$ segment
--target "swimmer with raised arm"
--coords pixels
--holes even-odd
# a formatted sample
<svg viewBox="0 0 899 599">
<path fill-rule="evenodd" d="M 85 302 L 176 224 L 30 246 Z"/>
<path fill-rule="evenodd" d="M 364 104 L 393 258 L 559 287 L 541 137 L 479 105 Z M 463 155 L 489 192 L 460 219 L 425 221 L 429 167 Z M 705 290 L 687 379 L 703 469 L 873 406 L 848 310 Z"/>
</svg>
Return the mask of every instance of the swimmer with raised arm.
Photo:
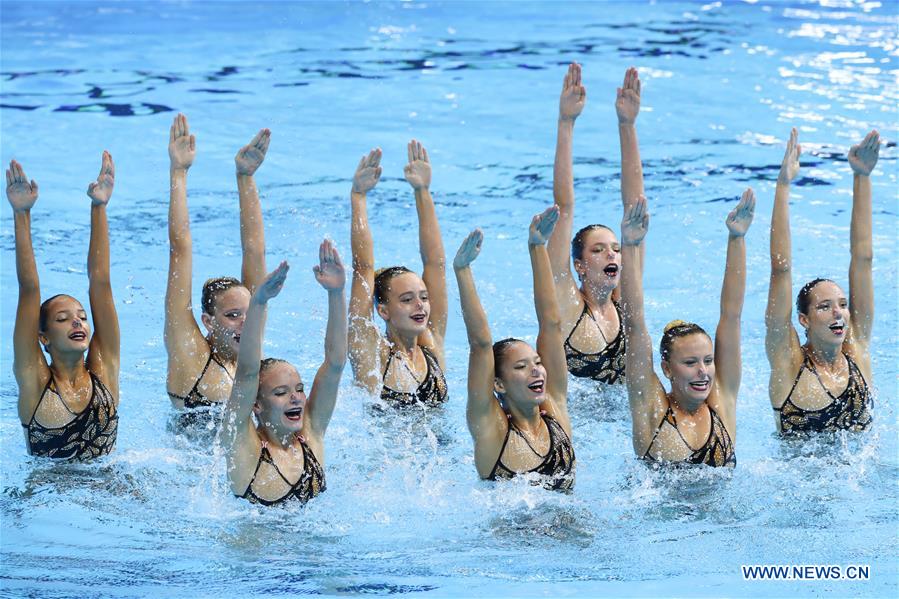
<svg viewBox="0 0 899 599">
<path fill-rule="evenodd" d="M 38 198 L 38 184 L 33 180 L 29 181 L 20 164 L 13 160 L 6 172 L 7 196 L 14 212 L 16 263 L 19 292 L 13 341 L 14 357 L 13 369 L 18 386 L 18 414 L 25 431 L 27 451 L 32 455 L 52 458 L 86 460 L 111 453 L 115 445 L 118 427 L 120 348 L 120 331 L 111 287 L 108 226 L 106 208 L 113 192 L 115 171 L 111 155 L 104 151 L 99 175 L 86 191 L 91 200 L 91 228 L 88 259 L 89 296 L 94 332 L 91 336 L 91 324 L 81 302 L 66 294 L 53 295 L 42 303 L 37 269 L 31 239 L 31 209 Z M 50 357 L 49 365 L 40 346 Z"/>
<path fill-rule="evenodd" d="M 419 142 L 412 140 L 408 145 L 408 163 L 404 169 L 405 178 L 413 188 L 419 223 L 419 240 L 423 269 L 421 277 L 402 265 L 375 271 L 372 236 L 368 224 L 366 208 L 367 194 L 377 183 L 381 174 L 381 149 L 375 149 L 361 159 L 354 177 L 351 195 L 352 211 L 351 238 L 353 265 L 353 277 L 350 302 L 349 355 L 356 383 L 391 406 L 406 407 L 414 405 L 435 406 L 443 404 L 448 396 L 444 372 L 444 341 L 447 319 L 447 299 L 444 249 L 433 201 L 430 194 L 431 168 L 427 152 Z M 374 310 L 386 322 L 386 333 L 382 335 L 373 319 Z"/>
<path fill-rule="evenodd" d="M 803 285 L 796 300 L 798 319 L 806 334 L 806 343 L 802 344 L 791 321 L 791 240 L 789 224 L 789 183 L 798 175 L 800 147 L 795 127 L 791 133 L 776 186 L 770 238 L 771 276 L 766 317 L 766 352 L 771 368 L 769 391 L 778 430 L 783 434 L 843 430 L 863 430 L 871 423 L 871 391 L 867 381 L 871 380 L 870 340 L 874 313 L 871 173 L 878 160 L 880 143 L 878 131 L 871 131 L 860 144 L 852 146 L 847 157 L 853 172 L 853 201 L 850 232 L 849 300 L 839 285 L 831 280 L 817 278 Z"/>
<path fill-rule="evenodd" d="M 170 192 L 169 223 L 170 259 L 165 304 L 165 324 L 164 337 L 168 358 L 167 390 L 174 407 L 181 409 L 192 409 L 222 404 L 230 394 L 242 328 L 252 291 L 265 277 L 265 248 L 262 215 L 254 174 L 264 160 L 270 141 L 270 130 L 262 129 L 235 157 L 240 209 L 240 223 L 242 254 L 242 270 L 241 281 L 231 277 L 220 277 L 207 280 L 203 286 L 201 302 L 201 321 L 206 333 L 202 332 L 194 316 L 192 304 L 192 244 L 187 203 L 187 175 L 196 155 L 195 135 L 191 135 L 186 116 L 178 114 L 170 130 L 169 152 L 170 160 Z"/>
<path fill-rule="evenodd" d="M 645 198 L 641 197 L 626 213 L 622 222 L 622 301 L 625 318 L 627 387 L 632 418 L 634 452 L 642 458 L 656 462 L 702 464 L 710 466 L 735 466 L 736 416 L 736 401 L 741 380 L 740 320 L 744 301 L 746 273 L 745 235 L 753 219 L 755 203 L 754 191 L 747 188 L 738 204 L 727 217 L 728 240 L 725 271 L 720 300 L 720 316 L 714 341 L 698 324 L 674 321 L 665 327 L 660 346 L 662 373 L 670 380 L 671 392 L 666 392 L 654 370 L 651 342 L 645 321 L 642 279 L 644 258 L 642 248 L 649 222 Z"/>
<path fill-rule="evenodd" d="M 239 351 L 235 381 L 226 406 L 221 434 L 226 455 L 229 481 L 233 493 L 254 503 L 274 505 L 290 501 L 305 502 L 325 490 L 325 455 L 324 436 L 336 403 L 338 387 L 347 356 L 347 331 L 346 302 L 344 294 L 345 272 L 337 250 L 330 241 L 324 240 L 319 249 L 319 264 L 314 269 L 316 280 L 328 292 L 328 318 L 325 335 L 325 358 L 317 372 L 307 398 L 304 384 L 295 367 L 285 360 L 261 357 L 267 303 L 280 292 L 289 269 L 284 261 L 257 289 L 250 301 Z"/>
<path fill-rule="evenodd" d="M 479 254 L 484 234 L 477 228 L 464 240 L 457 253 L 453 264 L 459 288 L 462 310 L 470 347 L 468 378 L 467 423 L 475 444 L 475 466 L 481 478 L 491 480 L 512 478 L 521 475 L 536 476 L 531 482 L 555 490 L 571 490 L 575 481 L 575 456 L 571 441 L 571 425 L 567 408 L 567 389 L 568 379 L 558 305 L 551 283 L 552 275 L 545 245 L 559 216 L 559 207 L 553 206 L 535 217 L 530 225 L 528 246 L 533 274 L 534 301 L 539 327 L 536 352 L 526 341 L 510 338 L 493 343 L 486 313 L 479 300 L 470 265 Z"/>
<path fill-rule="evenodd" d="M 565 351 L 569 371 L 575 376 L 589 378 L 606 384 L 623 383 L 625 370 L 625 338 L 617 292 L 620 270 L 620 245 L 614 231 L 605 225 L 591 224 L 579 230 L 572 239 L 574 216 L 574 193 L 572 155 L 572 143 L 575 121 L 583 109 L 586 99 L 586 91 L 581 82 L 581 66 L 573 62 L 566 74 L 560 99 L 558 129 L 553 181 L 554 199 L 560 210 L 560 218 L 548 246 L 565 339 Z M 621 188 L 623 205 L 627 211 L 634 199 L 643 194 L 643 177 L 635 124 L 639 112 L 641 84 L 636 69 L 630 68 L 626 73 L 622 87 L 617 89 L 616 112 L 618 117 L 621 152 Z M 577 282 L 571 268 L 572 259 Z"/>
</svg>

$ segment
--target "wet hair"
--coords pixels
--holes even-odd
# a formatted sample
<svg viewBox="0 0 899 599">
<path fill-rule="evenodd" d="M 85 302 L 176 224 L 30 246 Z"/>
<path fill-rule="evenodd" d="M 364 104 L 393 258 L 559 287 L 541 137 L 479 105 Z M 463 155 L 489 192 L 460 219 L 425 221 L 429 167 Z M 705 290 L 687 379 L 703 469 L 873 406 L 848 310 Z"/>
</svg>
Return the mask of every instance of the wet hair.
<svg viewBox="0 0 899 599">
<path fill-rule="evenodd" d="M 803 314 L 807 315 L 809 306 L 811 301 L 811 292 L 819 283 L 826 282 L 834 283 L 832 280 L 824 278 L 817 278 L 805 284 L 800 290 L 797 296 L 796 303 L 797 312 Z"/>
<path fill-rule="evenodd" d="M 574 236 L 571 242 L 571 255 L 573 260 L 577 260 L 582 258 L 586 238 L 587 234 L 595 230 L 604 229 L 614 233 L 612 229 L 607 226 L 600 224 L 591 224 L 580 229 Z"/>
<path fill-rule="evenodd" d="M 393 266 L 378 270 L 375 274 L 373 295 L 375 304 L 386 303 L 388 290 L 390 281 L 397 276 L 408 273 L 415 273 L 404 266 Z"/>
<path fill-rule="evenodd" d="M 213 316 L 216 302 L 221 293 L 231 288 L 244 285 L 238 279 L 231 277 L 218 277 L 209 279 L 203 284 L 201 299 L 201 304 L 203 312 Z"/>
<path fill-rule="evenodd" d="M 39 331 L 41 332 L 46 331 L 48 322 L 50 316 L 49 307 L 54 300 L 61 297 L 72 297 L 65 294 L 57 294 L 47 299 L 40 305 L 39 314 Z"/>
<path fill-rule="evenodd" d="M 494 359 L 494 370 L 496 378 L 501 378 L 500 372 L 501 370 L 501 366 L 505 360 L 505 356 L 511 346 L 517 343 L 525 343 L 523 340 L 510 337 L 498 341 L 493 344 L 492 348 Z"/>
<path fill-rule="evenodd" d="M 702 334 L 711 340 L 711 338 L 705 330 L 697 324 L 687 322 L 680 320 L 675 320 L 670 322 L 665 326 L 662 338 L 660 342 L 660 353 L 662 361 L 668 361 L 670 357 L 672 346 L 675 339 L 695 334 Z"/>
<path fill-rule="evenodd" d="M 260 379 L 262 374 L 275 366 L 279 364 L 290 364 L 287 360 L 276 358 L 269 357 L 261 360 L 260 363 L 259 373 Z M 257 390 L 257 399 L 261 394 L 261 384 Z"/>
</svg>

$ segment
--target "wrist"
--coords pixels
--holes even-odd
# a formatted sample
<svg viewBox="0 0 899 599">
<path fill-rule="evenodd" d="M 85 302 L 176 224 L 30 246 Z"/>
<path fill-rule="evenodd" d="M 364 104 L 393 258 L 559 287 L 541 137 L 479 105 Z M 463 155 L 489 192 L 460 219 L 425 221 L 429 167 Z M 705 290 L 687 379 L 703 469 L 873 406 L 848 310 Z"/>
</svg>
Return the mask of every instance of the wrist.
<svg viewBox="0 0 899 599">
<path fill-rule="evenodd" d="M 870 172 L 866 173 L 858 171 L 853 170 L 854 177 L 859 178 L 869 178 L 870 176 Z"/>
<path fill-rule="evenodd" d="M 733 231 L 729 231 L 729 240 L 736 240 L 743 239 L 745 236 L 746 232 L 739 233 Z"/>
<path fill-rule="evenodd" d="M 622 247 L 637 247 L 642 244 L 643 240 L 642 238 L 638 240 L 623 240 L 621 243 Z"/>
<path fill-rule="evenodd" d="M 619 128 L 635 128 L 635 119 L 633 120 L 623 120 L 619 117 Z"/>
<path fill-rule="evenodd" d="M 573 127 L 577 118 L 577 115 L 573 116 L 568 116 L 560 114 L 558 118 L 558 124 L 561 126 L 566 126 Z"/>
<path fill-rule="evenodd" d="M 175 176 L 186 176 L 189 167 L 183 167 L 171 165 L 170 168 L 170 175 L 174 177 Z"/>
<path fill-rule="evenodd" d="M 238 179 L 249 179 L 253 177 L 255 171 L 249 172 L 243 171 L 239 169 L 236 171 L 236 175 Z"/>
</svg>

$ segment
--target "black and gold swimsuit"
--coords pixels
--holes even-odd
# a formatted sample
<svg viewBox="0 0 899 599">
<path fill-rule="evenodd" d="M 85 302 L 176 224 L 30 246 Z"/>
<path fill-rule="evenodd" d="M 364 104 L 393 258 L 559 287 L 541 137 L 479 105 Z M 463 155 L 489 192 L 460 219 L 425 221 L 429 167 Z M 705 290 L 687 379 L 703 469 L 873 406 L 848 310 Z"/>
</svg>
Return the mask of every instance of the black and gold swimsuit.
<svg viewBox="0 0 899 599">
<path fill-rule="evenodd" d="M 533 485 L 540 485 L 549 490 L 569 491 L 573 488 L 575 480 L 575 456 L 571 440 L 559 423 L 551 416 L 543 414 L 542 418 L 547 427 L 549 434 L 550 445 L 546 454 L 542 455 L 533 448 L 528 440 L 510 419 L 506 435 L 497 460 L 487 480 L 510 479 L 523 474 L 534 473 L 540 475 L 540 479 L 533 481 Z M 502 457 L 512 432 L 521 437 L 536 456 L 543 458 L 541 463 L 535 467 L 524 472 L 516 472 L 503 464 Z"/>
<path fill-rule="evenodd" d="M 23 424 L 26 430 L 28 448 L 31 455 L 62 459 L 87 460 L 108 454 L 113 450 L 117 436 L 118 417 L 115 407 L 115 402 L 110 392 L 94 373 L 89 373 L 92 384 L 92 394 L 88 405 L 79 413 L 72 412 L 58 394 L 52 372 L 29 424 Z M 55 394 L 63 405 L 74 417 L 71 421 L 61 427 L 45 427 L 36 421 L 35 416 L 40 405 L 49 393 Z"/>
<path fill-rule="evenodd" d="M 619 305 L 613 302 L 619 319 L 619 326 L 617 334 L 611 341 L 607 341 L 599 325 L 586 302 L 584 302 L 584 309 L 565 341 L 564 346 L 568 369 L 573 376 L 588 378 L 607 384 L 623 383 L 625 372 L 625 355 L 626 351 L 625 338 L 623 331 L 623 320 Z M 573 347 L 571 339 L 575 332 L 584 320 L 586 315 L 593 322 L 607 344 L 601 351 L 594 353 L 585 353 Z"/>
<path fill-rule="evenodd" d="M 427 365 L 427 372 L 424 378 L 414 392 L 405 392 L 394 390 L 383 384 L 380 397 L 383 401 L 396 407 L 405 407 L 419 403 L 432 407 L 437 406 L 445 402 L 448 397 L 448 391 L 444 374 L 435 355 L 426 346 L 420 346 Z M 384 369 L 383 377 L 385 379 L 395 352 L 391 351 Z"/>
<path fill-rule="evenodd" d="M 186 396 L 182 396 L 169 392 L 168 395 L 172 398 L 182 401 L 185 409 L 194 409 L 219 405 L 223 402 L 212 401 L 199 391 L 199 385 L 210 366 L 213 362 L 221 368 L 233 384 L 233 377 L 225 366 L 216 358 L 210 348 L 209 358 L 193 386 Z"/>
<path fill-rule="evenodd" d="M 703 446 L 698 449 L 693 450 L 678 430 L 675 416 L 670 404 L 652 439 L 643 458 L 650 461 L 662 463 L 666 461 L 650 456 L 651 449 L 662 428 L 666 423 L 675 429 L 683 442 L 692 453 L 682 462 L 686 464 L 703 464 L 715 467 L 721 467 L 725 466 L 734 467 L 736 463 L 734 447 L 731 439 L 723 423 L 714 410 L 709 407 L 711 422 L 709 434 Z"/>
<path fill-rule="evenodd" d="M 780 408 L 774 408 L 779 414 L 782 434 L 795 433 L 846 430 L 860 431 L 866 429 L 873 419 L 870 410 L 872 403 L 871 392 L 862 374 L 852 359 L 844 353 L 848 366 L 848 380 L 846 389 L 835 398 L 824 385 L 810 358 L 806 355 L 786 400 Z M 832 400 L 830 404 L 820 409 L 814 410 L 799 408 L 790 400 L 802 374 L 804 369 L 813 373 L 824 390 Z"/>
<path fill-rule="evenodd" d="M 240 497 L 261 505 L 270 506 L 281 504 L 288 501 L 297 501 L 301 503 L 305 503 L 326 489 L 325 477 L 323 469 L 311 450 L 302 438 L 299 438 L 300 444 L 303 453 L 304 465 L 302 474 L 295 483 L 291 483 L 282 473 L 274 462 L 265 442 L 263 442 L 258 463 L 252 478 L 245 491 Z M 285 491 L 280 497 L 272 499 L 261 496 L 254 491 L 253 485 L 263 464 L 268 464 L 282 480 Z"/>
</svg>

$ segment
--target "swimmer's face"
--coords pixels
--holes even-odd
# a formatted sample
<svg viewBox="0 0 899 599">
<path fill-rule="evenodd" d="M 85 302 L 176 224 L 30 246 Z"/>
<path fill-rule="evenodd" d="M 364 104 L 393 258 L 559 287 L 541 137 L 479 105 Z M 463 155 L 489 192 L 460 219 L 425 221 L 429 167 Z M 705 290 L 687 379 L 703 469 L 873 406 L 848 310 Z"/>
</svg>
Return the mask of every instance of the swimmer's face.
<svg viewBox="0 0 899 599">
<path fill-rule="evenodd" d="M 502 363 L 496 369 L 495 390 L 506 402 L 521 405 L 523 409 L 527 409 L 546 400 L 546 370 L 538 353 L 528 344 L 524 342 L 516 342 L 507 347 L 503 354 Z"/>
<path fill-rule="evenodd" d="M 69 296 L 61 295 L 50 302 L 47 307 L 46 330 L 39 333 L 39 339 L 49 352 L 50 348 L 55 352 L 64 353 L 73 352 L 84 353 L 89 347 L 91 332 L 86 312 L 80 302 Z"/>
<path fill-rule="evenodd" d="M 250 292 L 245 286 L 234 286 L 216 294 L 214 305 L 214 311 L 212 315 L 203 313 L 202 320 L 211 337 L 213 345 L 218 352 L 235 355 L 238 351 L 241 332 L 250 301 Z"/>
<path fill-rule="evenodd" d="M 581 258 L 574 260 L 575 269 L 581 280 L 592 284 L 600 288 L 613 289 L 618 286 L 620 266 L 620 245 L 614 232 L 604 228 L 595 228 L 587 232 L 584 237 L 584 247 Z"/>
<path fill-rule="evenodd" d="M 286 362 L 276 362 L 260 373 L 259 388 L 256 404 L 253 409 L 260 423 L 269 428 L 277 434 L 299 432 L 302 428 L 307 397 L 305 391 L 304 385 L 296 369 L 290 364 Z"/>
<path fill-rule="evenodd" d="M 707 399 L 710 393 L 715 376 L 714 352 L 712 341 L 705 334 L 696 333 L 676 338 L 672 342 L 669 360 L 662 360 L 662 369 L 664 374 L 671 381 L 672 393 L 686 409 L 694 409 Z"/>
<path fill-rule="evenodd" d="M 422 333 L 427 329 L 430 313 L 430 305 L 428 291 L 421 277 L 414 273 L 403 273 L 390 279 L 386 295 L 388 301 L 378 304 L 378 313 L 389 325 L 399 331 L 408 332 L 418 334 Z"/>
<path fill-rule="evenodd" d="M 850 319 L 848 300 L 842 289 L 835 283 L 828 281 L 822 281 L 813 287 L 810 293 L 808 310 L 807 314 L 799 314 L 799 322 L 807 330 L 809 341 L 814 345 L 822 346 L 835 345 L 841 345 L 846 340 Z"/>
</svg>

